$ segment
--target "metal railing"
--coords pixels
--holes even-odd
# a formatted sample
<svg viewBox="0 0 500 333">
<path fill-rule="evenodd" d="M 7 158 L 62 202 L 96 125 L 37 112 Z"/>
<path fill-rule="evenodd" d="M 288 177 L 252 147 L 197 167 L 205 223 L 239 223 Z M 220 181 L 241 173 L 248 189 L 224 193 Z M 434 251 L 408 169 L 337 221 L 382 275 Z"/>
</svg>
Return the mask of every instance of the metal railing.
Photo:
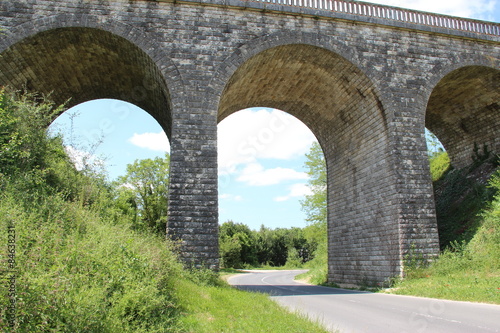
<svg viewBox="0 0 500 333">
<path fill-rule="evenodd" d="M 500 24 L 496 23 L 456 17 L 394 7 L 369 3 L 340 0 L 247 0 L 249 1 L 279 5 L 282 5 L 330 11 L 363 16 L 402 22 L 442 28 L 496 36 L 500 36 Z"/>
</svg>

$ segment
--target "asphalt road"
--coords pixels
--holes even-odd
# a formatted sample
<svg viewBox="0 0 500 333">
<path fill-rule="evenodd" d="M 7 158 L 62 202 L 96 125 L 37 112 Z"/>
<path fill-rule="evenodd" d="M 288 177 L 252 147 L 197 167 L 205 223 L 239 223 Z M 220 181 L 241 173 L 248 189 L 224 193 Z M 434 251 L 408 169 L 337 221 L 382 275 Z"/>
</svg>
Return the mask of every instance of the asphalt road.
<svg viewBox="0 0 500 333">
<path fill-rule="evenodd" d="M 311 319 L 321 321 L 330 331 L 349 332 L 451 332 L 455 333 L 500 332 L 500 305 L 494 305 L 475 303 L 450 301 L 415 297 L 363 292 L 333 288 L 314 286 L 294 281 L 294 276 L 306 271 L 255 271 L 230 277 L 228 282 L 232 285 L 244 290 L 268 293 L 272 299 L 294 311 L 307 315 Z"/>
</svg>

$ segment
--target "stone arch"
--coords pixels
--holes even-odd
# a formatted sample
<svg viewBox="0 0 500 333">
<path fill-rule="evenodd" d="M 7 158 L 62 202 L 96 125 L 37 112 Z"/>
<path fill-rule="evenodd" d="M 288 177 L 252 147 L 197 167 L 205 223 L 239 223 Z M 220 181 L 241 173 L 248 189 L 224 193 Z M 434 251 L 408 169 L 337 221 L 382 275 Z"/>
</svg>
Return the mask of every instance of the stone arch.
<svg viewBox="0 0 500 333">
<path fill-rule="evenodd" d="M 364 281 L 379 283 L 392 276 L 400 274 L 401 262 L 397 218 L 397 207 L 393 205 L 396 185 L 391 162 L 390 144 L 384 108 L 374 81 L 345 55 L 357 59 L 344 45 L 338 53 L 329 40 L 318 35 L 304 34 L 290 34 L 283 32 L 240 47 L 221 67 L 211 86 L 214 93 L 220 96 L 217 108 L 219 121 L 234 112 L 252 106 L 276 108 L 291 114 L 307 125 L 317 137 L 323 149 L 327 163 L 328 175 L 329 280 L 342 283 L 360 283 Z"/>
<path fill-rule="evenodd" d="M 374 84 L 374 90 L 383 105 L 390 103 L 381 92 L 379 87 L 380 83 L 384 81 L 381 73 L 371 68 L 366 68 L 362 63 L 362 56 L 359 56 L 356 49 L 351 47 L 333 37 L 315 33 L 283 30 L 256 38 L 242 45 L 228 56 L 217 69 L 208 87 L 207 92 L 216 96 L 218 101 L 228 81 L 239 67 L 252 57 L 263 51 L 279 46 L 291 44 L 302 44 L 314 46 L 328 50 L 337 54 L 341 57 L 348 59 L 354 66 L 371 80 Z M 218 104 L 214 106 L 218 108 Z"/>
<path fill-rule="evenodd" d="M 500 62 L 490 58 L 477 56 L 473 59 L 464 56 L 465 61 L 461 61 L 443 68 L 436 73 L 430 80 L 430 88 L 427 95 L 427 104 L 425 118 L 425 125 L 438 137 L 449 154 L 451 162 L 454 167 L 461 168 L 471 164 L 475 144 L 482 149 L 485 144 L 490 152 L 500 153 Z"/>
<path fill-rule="evenodd" d="M 8 30 L 0 46 L 0 84 L 9 85 L 21 90 L 32 90 L 50 96 L 55 103 L 61 104 L 67 102 L 68 107 L 93 99 L 106 98 L 120 99 L 136 105 L 150 113 L 161 125 L 170 138 L 171 133 L 173 105 L 178 104 L 177 97 L 183 87 L 179 72 L 171 60 L 165 56 L 157 43 L 143 32 L 129 25 L 91 15 L 78 16 L 65 14 L 48 17 L 31 22 L 27 22 Z"/>
</svg>

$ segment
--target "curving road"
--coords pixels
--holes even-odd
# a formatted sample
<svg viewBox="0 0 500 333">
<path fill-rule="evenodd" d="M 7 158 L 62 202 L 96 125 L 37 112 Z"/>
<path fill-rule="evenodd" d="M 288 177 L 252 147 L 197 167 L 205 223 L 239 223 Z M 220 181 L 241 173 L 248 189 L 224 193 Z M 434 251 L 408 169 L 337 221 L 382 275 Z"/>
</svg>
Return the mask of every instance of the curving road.
<svg viewBox="0 0 500 333">
<path fill-rule="evenodd" d="M 305 284 L 293 280 L 295 276 L 306 271 L 300 269 L 291 271 L 249 271 L 245 274 L 237 275 L 229 278 L 228 282 L 232 285 L 244 290 L 268 293 L 272 299 L 294 311 L 297 311 L 323 323 L 330 331 L 349 332 L 448 332 L 459 333 L 500 332 L 500 305 L 461 302 L 415 297 L 372 293 L 316 286 Z"/>
</svg>

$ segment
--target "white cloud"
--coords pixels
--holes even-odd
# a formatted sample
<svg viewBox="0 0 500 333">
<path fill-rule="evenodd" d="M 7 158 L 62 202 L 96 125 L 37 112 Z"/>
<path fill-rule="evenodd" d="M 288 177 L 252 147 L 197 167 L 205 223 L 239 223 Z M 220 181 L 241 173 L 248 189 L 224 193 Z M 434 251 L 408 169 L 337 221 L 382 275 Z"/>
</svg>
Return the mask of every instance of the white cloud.
<svg viewBox="0 0 500 333">
<path fill-rule="evenodd" d="M 167 136 L 164 131 L 156 133 L 151 133 L 149 132 L 141 134 L 134 133 L 132 137 L 128 139 L 129 142 L 138 147 L 143 148 L 149 149 L 155 151 L 168 152 L 170 151 L 170 147 Z"/>
<path fill-rule="evenodd" d="M 267 158 L 288 160 L 306 153 L 315 138 L 308 128 L 300 121 L 294 117 L 281 111 L 265 109 L 258 110 L 246 109 L 231 115 L 220 123 L 218 127 L 218 154 L 219 172 L 224 173 L 234 173 L 238 165 L 255 162 L 259 158 Z"/>
<path fill-rule="evenodd" d="M 286 201 L 293 197 L 302 197 L 306 195 L 310 195 L 313 193 L 312 192 L 308 185 L 303 183 L 299 183 L 293 185 L 289 187 L 289 193 L 285 196 L 274 197 L 274 201 L 280 202 L 285 201 Z"/>
<path fill-rule="evenodd" d="M 250 186 L 262 186 L 273 185 L 281 183 L 281 182 L 291 180 L 308 179 L 309 176 L 304 172 L 299 172 L 292 169 L 286 168 L 280 168 L 266 169 L 261 165 L 257 163 L 251 163 L 243 169 L 240 175 L 238 176 L 237 181 L 243 182 Z"/>
<path fill-rule="evenodd" d="M 243 197 L 239 195 L 236 195 L 224 193 L 224 194 L 219 195 L 219 199 L 223 200 L 234 201 L 239 202 L 243 200 Z"/>
<path fill-rule="evenodd" d="M 496 5 L 498 4 L 498 0 L 438 0 L 440 1 L 432 0 L 370 0 L 369 2 L 394 6 L 430 12 L 456 16 L 487 20 L 492 20 L 493 18 L 492 14 Z"/>
</svg>

